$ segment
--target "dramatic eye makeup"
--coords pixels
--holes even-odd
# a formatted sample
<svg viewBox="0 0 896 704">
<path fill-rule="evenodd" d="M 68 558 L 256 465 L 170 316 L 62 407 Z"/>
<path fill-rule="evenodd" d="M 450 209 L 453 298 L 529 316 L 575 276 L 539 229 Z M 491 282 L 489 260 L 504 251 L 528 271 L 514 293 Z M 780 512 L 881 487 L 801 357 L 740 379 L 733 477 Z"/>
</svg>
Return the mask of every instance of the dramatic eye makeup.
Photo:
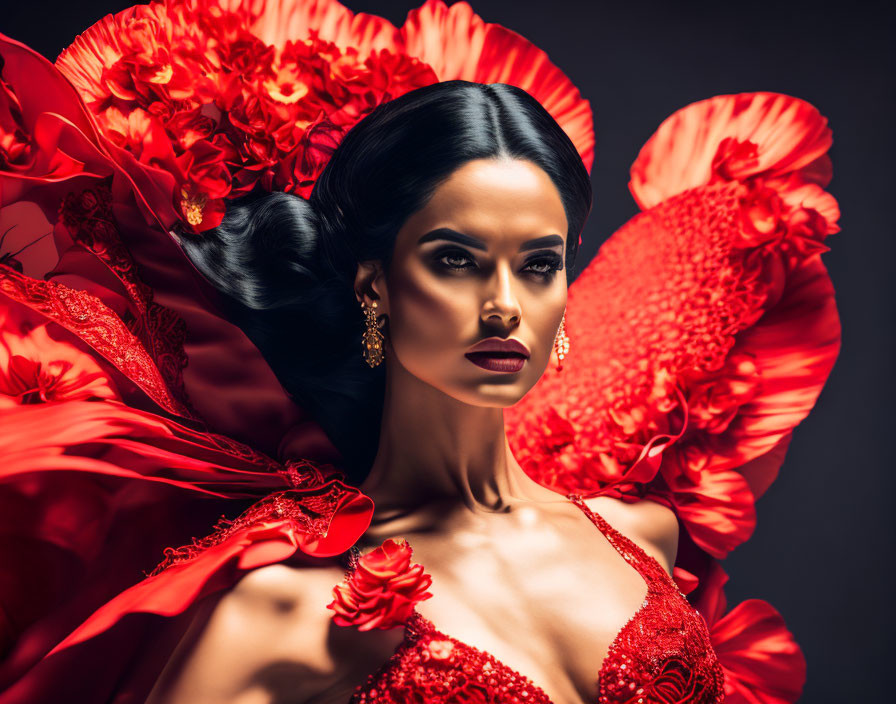
<svg viewBox="0 0 896 704">
<path fill-rule="evenodd" d="M 428 256 L 436 267 L 448 271 L 463 271 L 477 267 L 475 254 L 455 246 L 446 245 L 436 249 Z M 543 278 L 551 278 L 555 273 L 563 268 L 563 260 L 561 254 L 553 250 L 548 249 L 534 253 L 527 259 L 523 267 L 523 271 L 531 272 Z M 479 251 L 487 251 L 487 245 L 478 239 L 447 228 L 440 228 L 423 235 L 418 241 L 418 245 L 439 240 L 458 243 Z M 563 239 L 558 235 L 548 235 L 527 241 L 520 247 L 520 251 L 529 251 L 550 247 L 563 246 Z"/>
</svg>

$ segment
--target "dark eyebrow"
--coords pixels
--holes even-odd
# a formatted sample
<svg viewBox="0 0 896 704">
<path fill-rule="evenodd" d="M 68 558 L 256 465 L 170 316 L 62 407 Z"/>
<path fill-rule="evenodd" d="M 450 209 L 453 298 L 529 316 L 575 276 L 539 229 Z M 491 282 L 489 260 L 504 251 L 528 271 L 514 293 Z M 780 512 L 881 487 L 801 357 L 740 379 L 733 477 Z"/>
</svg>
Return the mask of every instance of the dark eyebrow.
<svg viewBox="0 0 896 704">
<path fill-rule="evenodd" d="M 564 242 L 563 238 L 555 234 L 540 237 L 529 241 L 525 243 L 520 247 L 520 251 L 526 251 L 546 247 L 559 246 L 563 246 Z"/>
<path fill-rule="evenodd" d="M 453 230 L 449 228 L 438 228 L 422 236 L 418 241 L 418 245 L 435 240 L 444 240 L 453 241 L 480 250 L 487 251 L 487 245 L 478 239 Z M 563 237 L 553 234 L 536 238 L 525 243 L 520 248 L 521 252 L 544 247 L 563 246 Z"/>
</svg>

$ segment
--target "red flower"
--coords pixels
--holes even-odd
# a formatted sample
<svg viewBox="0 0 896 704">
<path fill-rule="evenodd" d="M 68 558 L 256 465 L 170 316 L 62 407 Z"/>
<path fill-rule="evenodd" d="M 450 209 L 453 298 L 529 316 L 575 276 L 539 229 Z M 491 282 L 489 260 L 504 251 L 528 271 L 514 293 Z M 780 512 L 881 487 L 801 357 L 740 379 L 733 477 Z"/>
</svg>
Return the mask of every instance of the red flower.
<svg viewBox="0 0 896 704">
<path fill-rule="evenodd" d="M 718 435 L 727 429 L 740 408 L 758 395 L 760 383 L 759 374 L 755 361 L 751 355 L 744 353 L 732 353 L 725 361 L 724 367 L 712 372 L 694 369 L 684 372 L 681 376 L 685 383 L 688 391 L 687 401 L 690 426 Z"/>
<path fill-rule="evenodd" d="M 321 121 L 306 128 L 298 147 L 292 153 L 290 158 L 280 162 L 276 184 L 288 192 L 294 192 L 305 198 L 309 197 L 315 182 L 323 170 L 339 143 L 344 133 L 342 129 L 326 121 Z"/>
<path fill-rule="evenodd" d="M 517 84 L 542 101 L 568 131 L 590 167 L 593 142 L 590 110 L 569 82 L 538 49 L 497 25 L 485 25 L 463 4 L 449 10 L 439 1 L 430 0 L 401 32 L 375 16 L 355 15 L 334 0 L 326 0 L 313 6 L 294 0 L 269 7 L 266 2 L 234 7 L 219 0 L 164 0 L 106 17 L 80 36 L 56 62 L 96 116 L 105 137 L 135 155 L 142 170 L 159 192 L 144 192 L 151 209 L 167 223 L 174 220 L 195 233 L 218 226 L 227 200 L 256 188 L 283 190 L 306 196 L 344 133 L 380 104 L 417 88 L 453 78 Z M 28 155 L 18 131 L 0 114 L 0 158 L 5 150 L 11 163 Z M 200 147 L 221 145 L 225 139 L 235 153 L 221 160 Z M 440 62 L 438 73 L 427 63 L 446 51 L 463 61 Z"/>
<path fill-rule="evenodd" d="M 748 182 L 748 192 L 740 198 L 741 206 L 741 212 L 744 225 L 744 241 L 738 244 L 746 248 L 752 248 L 764 243 L 774 241 L 784 236 L 787 232 L 783 203 L 776 190 L 768 187 L 760 180 Z"/>
<path fill-rule="evenodd" d="M 103 399 L 118 399 L 119 395 L 108 376 L 92 357 L 71 344 L 53 339 L 48 333 L 48 324 L 35 326 L 16 307 L 0 310 L 0 409 L 26 404 Z"/>
<path fill-rule="evenodd" d="M 427 590 L 433 580 L 425 573 L 422 565 L 411 563 L 412 550 L 405 540 L 388 539 L 383 545 L 361 557 L 353 574 L 334 588 L 334 601 L 327 606 L 336 612 L 333 617 L 334 622 L 341 626 L 358 626 L 359 630 L 366 631 L 375 628 L 385 630 L 404 624 L 412 612 L 416 603 L 432 596 Z"/>
</svg>

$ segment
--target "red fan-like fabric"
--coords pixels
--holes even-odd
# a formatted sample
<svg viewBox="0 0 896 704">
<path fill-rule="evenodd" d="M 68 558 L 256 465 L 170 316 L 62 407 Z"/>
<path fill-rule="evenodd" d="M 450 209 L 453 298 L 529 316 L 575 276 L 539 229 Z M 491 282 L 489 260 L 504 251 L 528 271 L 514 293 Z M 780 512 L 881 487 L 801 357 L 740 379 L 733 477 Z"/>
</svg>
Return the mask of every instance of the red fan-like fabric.
<svg viewBox="0 0 896 704">
<path fill-rule="evenodd" d="M 810 105 L 789 96 L 760 93 L 718 97 L 686 107 L 666 120 L 644 148 L 632 168 L 632 191 L 647 208 L 615 233 L 570 288 L 567 316 L 571 349 L 562 372 L 550 369 L 531 393 L 508 412 L 514 451 L 534 478 L 565 490 L 654 498 L 674 507 L 700 547 L 719 559 L 750 535 L 754 523 L 753 502 L 773 482 L 791 432 L 812 408 L 839 351 L 840 329 L 830 280 L 820 259 L 826 237 L 837 231 L 837 203 L 822 187 L 830 178 L 826 121 Z"/>
<path fill-rule="evenodd" d="M 560 373 L 551 367 L 528 396 L 505 412 L 514 454 L 532 478 L 563 491 L 657 501 L 674 509 L 684 527 L 675 576 L 696 603 L 719 586 L 705 581 L 720 560 L 752 534 L 756 518 L 754 503 L 776 478 L 794 428 L 812 409 L 839 352 L 840 328 L 831 282 L 820 257 L 826 236 L 837 232 L 837 202 L 824 189 L 831 177 L 827 121 L 809 104 L 784 94 L 754 93 L 717 97 L 688 106 L 668 118 L 646 144 L 631 169 L 631 190 L 644 210 L 613 235 L 570 288 L 566 319 L 571 348 Z M 733 701 L 795 702 L 806 674 L 797 645 L 781 635 L 781 647 L 759 644 L 762 629 L 783 630 L 779 615 L 766 603 L 752 600 L 723 617 L 714 612 L 714 642 L 731 662 L 726 667 Z M 726 648 L 745 648 L 737 656 Z"/>
</svg>

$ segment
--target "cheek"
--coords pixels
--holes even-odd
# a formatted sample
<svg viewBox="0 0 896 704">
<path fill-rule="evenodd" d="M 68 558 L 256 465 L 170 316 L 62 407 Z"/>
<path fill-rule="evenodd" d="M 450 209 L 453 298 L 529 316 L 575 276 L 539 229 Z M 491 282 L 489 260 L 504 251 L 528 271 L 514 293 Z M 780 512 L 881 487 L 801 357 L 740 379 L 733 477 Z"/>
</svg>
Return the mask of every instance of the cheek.
<svg viewBox="0 0 896 704">
<path fill-rule="evenodd" d="M 528 324 L 542 361 L 542 371 L 546 366 L 553 348 L 554 342 L 566 304 L 566 287 L 547 294 L 532 304 L 528 318 Z M 532 361 L 534 362 L 535 350 L 533 350 Z"/>
<path fill-rule="evenodd" d="M 469 287 L 455 286 L 427 272 L 411 271 L 410 275 L 390 284 L 389 290 L 391 314 L 390 329 L 393 347 L 400 360 L 407 367 L 415 366 L 413 360 L 404 358 L 425 353 L 431 361 L 441 353 L 457 356 L 459 347 L 476 337 L 478 309 Z"/>
</svg>

